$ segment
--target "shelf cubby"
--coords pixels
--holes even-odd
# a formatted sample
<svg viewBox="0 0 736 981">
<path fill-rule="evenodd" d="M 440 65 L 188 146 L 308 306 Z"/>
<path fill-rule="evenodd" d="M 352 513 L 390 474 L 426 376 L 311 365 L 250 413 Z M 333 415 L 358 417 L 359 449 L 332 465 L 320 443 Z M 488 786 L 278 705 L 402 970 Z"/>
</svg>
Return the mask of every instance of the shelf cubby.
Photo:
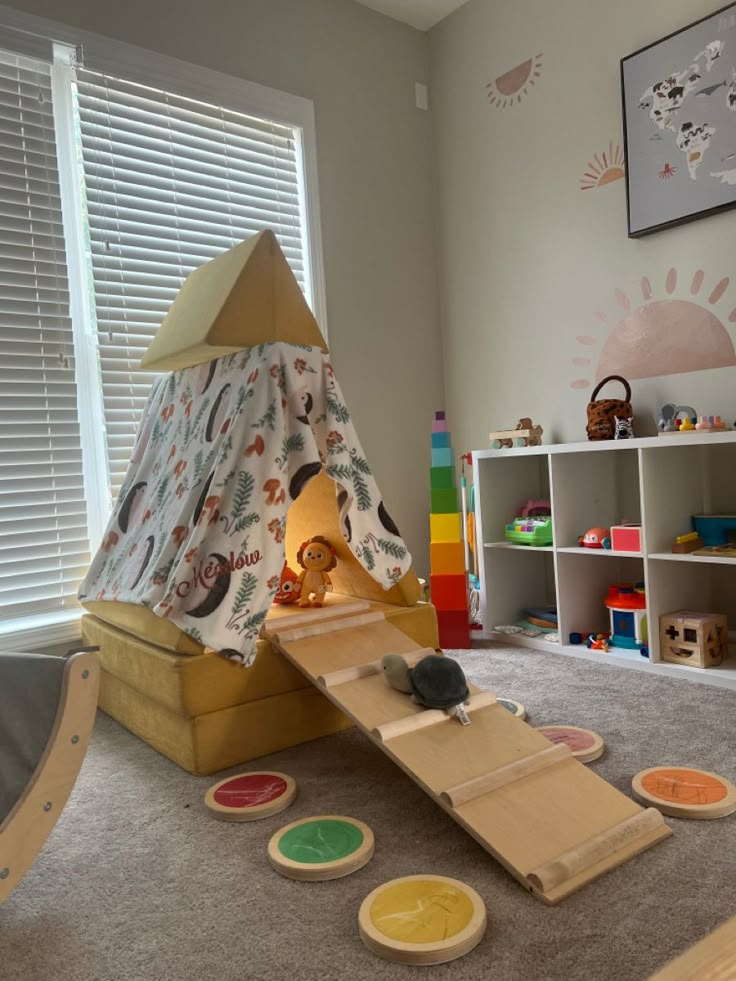
<svg viewBox="0 0 736 981">
<path fill-rule="evenodd" d="M 512 549 L 486 549 L 484 568 L 486 580 L 493 583 L 492 626 L 503 624 L 514 624 L 522 617 L 524 608 L 556 604 L 554 557 L 550 550 L 519 546 Z"/>
<path fill-rule="evenodd" d="M 628 557 L 609 552 L 610 561 L 597 561 L 596 557 L 599 553 L 588 550 L 588 556 L 562 552 L 557 557 L 559 586 L 558 591 L 558 610 L 561 641 L 567 642 L 571 633 L 609 632 L 610 626 L 609 611 L 603 602 L 609 587 L 615 584 L 645 582 L 643 557 Z"/>
</svg>

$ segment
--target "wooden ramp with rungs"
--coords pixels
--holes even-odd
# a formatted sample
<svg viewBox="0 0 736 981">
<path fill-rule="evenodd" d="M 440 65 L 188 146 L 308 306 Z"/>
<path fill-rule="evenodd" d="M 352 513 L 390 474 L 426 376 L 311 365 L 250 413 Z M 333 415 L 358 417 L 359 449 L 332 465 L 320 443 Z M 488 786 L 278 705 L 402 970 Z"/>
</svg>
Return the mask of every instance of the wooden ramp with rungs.
<svg viewBox="0 0 736 981">
<path fill-rule="evenodd" d="M 268 620 L 264 629 L 268 639 L 528 890 L 551 905 L 671 834 L 659 810 L 644 809 L 571 756 L 568 747 L 554 744 L 498 704 L 493 693 L 471 688 L 469 711 L 472 725 L 464 727 L 443 712 L 424 708 L 386 684 L 380 664 L 385 653 L 402 653 L 411 663 L 434 651 L 423 649 L 387 622 L 382 614 L 357 601 L 349 609 L 337 607 L 286 613 Z"/>
</svg>

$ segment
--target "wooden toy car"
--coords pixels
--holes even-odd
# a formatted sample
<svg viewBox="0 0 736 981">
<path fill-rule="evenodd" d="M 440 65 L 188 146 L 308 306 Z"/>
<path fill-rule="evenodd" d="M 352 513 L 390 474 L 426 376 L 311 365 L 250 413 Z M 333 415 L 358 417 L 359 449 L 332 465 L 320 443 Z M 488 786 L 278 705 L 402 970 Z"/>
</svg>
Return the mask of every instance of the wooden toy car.
<svg viewBox="0 0 736 981">
<path fill-rule="evenodd" d="M 490 432 L 489 437 L 492 449 L 541 445 L 543 430 L 541 426 L 535 426 L 530 418 L 524 417 L 518 421 L 515 429 L 506 431 Z"/>
</svg>

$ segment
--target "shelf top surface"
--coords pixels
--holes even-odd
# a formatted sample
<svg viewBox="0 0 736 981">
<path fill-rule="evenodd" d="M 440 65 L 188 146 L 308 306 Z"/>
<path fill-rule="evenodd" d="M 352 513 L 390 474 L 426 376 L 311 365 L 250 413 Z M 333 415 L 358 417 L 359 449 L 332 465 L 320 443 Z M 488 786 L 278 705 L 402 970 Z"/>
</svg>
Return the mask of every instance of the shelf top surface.
<svg viewBox="0 0 736 981">
<path fill-rule="evenodd" d="M 622 451 L 638 449 L 663 448 L 671 446 L 684 446 L 718 444 L 736 444 L 736 431 L 710 432 L 697 432 L 673 435 L 665 437 L 644 437 L 625 440 L 612 440 L 553 444 L 529 447 L 516 447 L 496 450 L 490 449 L 472 450 L 473 460 L 492 459 L 500 459 L 523 456 L 588 452 L 593 451 Z"/>
</svg>

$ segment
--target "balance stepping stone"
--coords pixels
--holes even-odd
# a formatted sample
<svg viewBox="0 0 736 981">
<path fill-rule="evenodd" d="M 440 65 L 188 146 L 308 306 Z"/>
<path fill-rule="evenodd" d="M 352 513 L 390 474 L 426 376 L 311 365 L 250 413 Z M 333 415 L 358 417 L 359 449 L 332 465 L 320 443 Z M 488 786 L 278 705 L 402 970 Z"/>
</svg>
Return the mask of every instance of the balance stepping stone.
<svg viewBox="0 0 736 981">
<path fill-rule="evenodd" d="M 434 965 L 457 959 L 472 950 L 482 940 L 486 927 L 486 909 L 480 897 L 472 888 L 456 879 L 435 875 L 413 875 L 392 880 L 376 888 L 364 899 L 359 911 L 359 928 L 361 939 L 370 950 L 388 960 L 415 965 Z"/>
<path fill-rule="evenodd" d="M 209 788 L 204 798 L 204 803 L 214 817 L 220 820 L 238 822 L 251 821 L 271 816 L 284 810 L 292 804 L 296 794 L 296 784 L 293 778 L 286 774 L 275 771 L 252 771 L 225 778 Z"/>
<path fill-rule="evenodd" d="M 563 743 L 569 746 L 573 756 L 583 763 L 591 762 L 601 757 L 605 749 L 605 745 L 601 736 L 594 731 L 574 726 L 553 725 L 554 726 L 537 727 L 538 731 L 553 743 Z"/>
<path fill-rule="evenodd" d="M 632 780 L 632 789 L 635 796 L 645 803 L 657 808 L 666 815 L 695 819 L 713 819 L 726 816 L 736 811 L 736 787 L 728 779 L 711 772 L 693 768 L 673 767 L 654 767 L 639 771 Z"/>
<path fill-rule="evenodd" d="M 366 865 L 374 854 L 374 836 L 371 830 L 365 823 L 350 817 L 326 815 L 298 820 L 279 830 L 271 839 L 268 845 L 268 857 L 273 868 L 285 877 L 299 880 L 318 881 L 334 879 L 351 874 Z"/>
</svg>

